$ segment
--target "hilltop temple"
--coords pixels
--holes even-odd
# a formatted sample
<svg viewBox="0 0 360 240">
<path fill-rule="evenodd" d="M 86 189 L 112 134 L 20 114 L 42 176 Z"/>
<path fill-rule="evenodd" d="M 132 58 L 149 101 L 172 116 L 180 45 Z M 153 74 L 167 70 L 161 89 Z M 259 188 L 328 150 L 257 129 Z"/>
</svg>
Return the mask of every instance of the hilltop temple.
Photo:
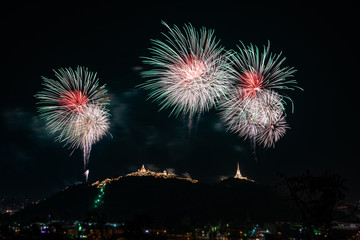
<svg viewBox="0 0 360 240">
<path fill-rule="evenodd" d="M 179 177 L 174 174 L 169 173 L 165 170 L 162 172 L 155 172 L 145 168 L 144 163 L 141 168 L 142 169 L 138 169 L 138 171 L 127 174 L 123 176 L 120 176 L 116 178 L 108 178 L 101 181 L 97 181 L 91 184 L 92 186 L 96 186 L 97 188 L 101 188 L 106 184 L 124 177 L 146 177 L 151 176 L 155 178 L 161 178 L 168 179 L 175 178 L 177 179 L 189 181 L 193 183 L 197 183 L 199 181 L 191 178 Z"/>
<path fill-rule="evenodd" d="M 156 172 L 150 171 L 150 170 L 145 168 L 144 163 L 141 168 L 142 169 L 138 169 L 138 171 L 130 173 L 124 176 L 152 176 L 156 177 L 171 178 L 176 178 L 176 175 L 169 173 L 165 170 L 162 172 Z"/>
</svg>

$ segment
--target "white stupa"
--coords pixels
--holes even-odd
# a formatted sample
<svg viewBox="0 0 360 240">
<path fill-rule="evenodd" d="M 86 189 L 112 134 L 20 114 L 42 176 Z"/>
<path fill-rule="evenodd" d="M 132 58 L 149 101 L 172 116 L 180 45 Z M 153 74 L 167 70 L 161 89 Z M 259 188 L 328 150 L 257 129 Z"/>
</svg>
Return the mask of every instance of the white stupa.
<svg viewBox="0 0 360 240">
<path fill-rule="evenodd" d="M 234 178 L 244 180 L 250 181 L 254 182 L 255 181 L 246 177 L 242 176 L 241 171 L 240 173 L 239 163 L 237 163 L 237 171 L 235 176 L 234 177 Z"/>
<path fill-rule="evenodd" d="M 144 163 L 139 171 L 138 169 L 138 172 L 142 173 L 146 173 L 147 171 L 144 165 Z"/>
</svg>

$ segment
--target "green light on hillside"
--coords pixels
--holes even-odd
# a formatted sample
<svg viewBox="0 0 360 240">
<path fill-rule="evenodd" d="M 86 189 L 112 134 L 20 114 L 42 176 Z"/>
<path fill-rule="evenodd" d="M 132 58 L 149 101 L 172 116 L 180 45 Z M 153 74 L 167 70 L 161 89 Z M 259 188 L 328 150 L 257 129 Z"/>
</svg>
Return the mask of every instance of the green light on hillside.
<svg viewBox="0 0 360 240">
<path fill-rule="evenodd" d="M 94 201 L 94 208 L 96 208 L 100 207 L 103 202 L 102 199 L 105 193 L 105 185 L 107 184 L 104 184 L 100 189 L 99 194 L 98 194 L 96 199 Z"/>
</svg>

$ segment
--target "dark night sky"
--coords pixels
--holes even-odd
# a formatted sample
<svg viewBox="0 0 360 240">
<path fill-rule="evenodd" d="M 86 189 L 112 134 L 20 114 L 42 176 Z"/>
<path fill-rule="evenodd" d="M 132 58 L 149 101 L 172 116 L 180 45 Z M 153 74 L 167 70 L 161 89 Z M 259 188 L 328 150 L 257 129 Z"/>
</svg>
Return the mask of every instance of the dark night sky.
<svg viewBox="0 0 360 240">
<path fill-rule="evenodd" d="M 142 163 L 155 170 L 171 169 L 179 175 L 188 174 L 201 181 L 214 182 L 222 176 L 235 175 L 236 163 L 240 163 L 243 174 L 264 184 L 272 184 L 278 181 L 277 172 L 296 174 L 308 169 L 316 173 L 327 171 L 340 174 L 347 179 L 348 195 L 359 200 L 360 164 L 357 148 L 358 126 L 355 116 L 358 108 L 355 104 L 358 63 L 357 54 L 358 42 L 355 42 L 358 25 L 355 8 L 341 1 L 341 5 L 306 5 L 301 2 L 292 2 L 291 6 L 284 2 L 247 3 L 238 1 L 199 2 L 191 1 L 180 1 L 164 4 L 153 2 L 144 3 L 131 1 L 133 3 L 113 4 L 108 3 L 78 4 L 61 2 L 57 4 L 17 3 L 2 9 L 1 18 L 2 59 L 0 125 L 1 130 L 0 161 L 0 194 L 25 195 L 35 197 L 44 197 L 82 179 L 82 154 L 79 149 L 70 156 L 71 151 L 54 141 L 44 128 L 44 123 L 37 118 L 34 94 L 41 89 L 41 76 L 54 77 L 52 70 L 67 67 L 86 66 L 91 70 L 97 72 L 101 83 L 106 83 L 111 96 L 111 134 L 93 146 L 90 162 L 90 181 L 124 174 L 140 168 Z M 293 115 L 289 105 L 287 119 L 291 127 L 286 136 L 278 142 L 275 149 L 264 150 L 258 147 L 256 162 L 249 142 L 227 132 L 214 110 L 202 116 L 197 128 L 189 138 L 181 118 L 168 117 L 169 111 L 158 112 L 156 103 L 146 102 L 146 92 L 133 87 L 144 81 L 139 76 L 138 68 L 145 67 L 138 57 L 149 55 L 150 39 L 159 39 L 166 30 L 161 21 L 180 26 L 189 22 L 198 28 L 202 26 L 214 29 L 217 37 L 226 49 L 234 49 L 239 40 L 261 46 L 270 41 L 272 53 L 282 52 L 287 59 L 285 65 L 293 66 L 298 70 L 294 76 L 305 91 L 287 91 L 296 105 Z"/>
</svg>

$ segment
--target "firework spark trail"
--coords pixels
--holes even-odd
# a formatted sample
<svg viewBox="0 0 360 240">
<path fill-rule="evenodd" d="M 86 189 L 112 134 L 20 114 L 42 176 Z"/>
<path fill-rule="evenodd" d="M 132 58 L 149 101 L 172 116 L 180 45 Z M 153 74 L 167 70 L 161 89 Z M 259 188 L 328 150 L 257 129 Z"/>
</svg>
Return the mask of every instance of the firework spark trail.
<svg viewBox="0 0 360 240">
<path fill-rule="evenodd" d="M 281 68 L 281 65 L 285 59 L 281 55 L 271 54 L 269 50 L 270 46 L 264 48 L 262 54 L 258 48 L 251 45 L 247 47 L 242 43 L 242 48 L 238 46 L 239 52 L 233 52 L 229 57 L 235 70 L 231 72 L 235 83 L 231 91 L 221 104 L 221 117 L 228 126 L 229 130 L 236 133 L 246 139 L 249 138 L 255 146 L 255 142 L 261 144 L 265 147 L 274 147 L 276 142 L 283 136 L 288 128 L 285 119 L 285 99 L 292 101 L 289 97 L 282 95 L 274 90 L 292 89 L 297 88 L 295 80 L 288 80 L 287 78 L 292 77 L 295 71 L 294 68 L 287 67 Z"/>
<path fill-rule="evenodd" d="M 76 118 L 70 126 L 72 134 L 67 141 L 71 142 L 71 148 L 79 148 L 83 150 L 84 169 L 87 170 L 86 179 L 87 181 L 88 170 L 88 166 L 92 145 L 97 142 L 108 132 L 109 128 L 109 115 L 107 110 L 103 107 L 97 105 L 89 104 L 78 114 Z"/>
<path fill-rule="evenodd" d="M 214 32 L 203 27 L 199 32 L 190 25 L 185 25 L 183 29 L 184 33 L 175 25 L 172 29 L 166 23 L 162 22 L 169 30 L 168 35 L 164 34 L 166 41 L 152 40 L 153 47 L 150 50 L 152 57 L 144 57 L 144 63 L 150 65 L 153 69 L 142 72 L 142 77 L 151 78 L 139 86 L 139 87 L 150 91 L 149 99 L 159 102 L 160 110 L 171 107 L 172 109 L 170 115 L 188 115 L 190 125 L 196 113 L 202 113 L 209 110 L 217 104 L 219 100 L 227 94 L 230 88 L 230 68 L 227 59 L 224 55 L 224 50 L 215 39 Z"/>
<path fill-rule="evenodd" d="M 109 126 L 109 121 L 108 119 L 109 113 L 105 106 L 109 104 L 105 85 L 99 86 L 98 79 L 95 73 L 89 72 L 87 68 L 81 67 L 77 67 L 76 71 L 70 68 L 60 69 L 55 72 L 56 80 L 43 77 L 43 85 L 44 89 L 34 96 L 38 99 L 39 108 L 38 106 L 39 115 L 45 122 L 46 126 L 51 133 L 56 135 L 56 140 L 62 142 L 74 149 L 81 148 L 84 156 L 84 168 L 87 181 L 89 171 L 88 168 L 88 162 L 92 144 L 100 140 L 102 136 L 107 133 Z"/>
</svg>

